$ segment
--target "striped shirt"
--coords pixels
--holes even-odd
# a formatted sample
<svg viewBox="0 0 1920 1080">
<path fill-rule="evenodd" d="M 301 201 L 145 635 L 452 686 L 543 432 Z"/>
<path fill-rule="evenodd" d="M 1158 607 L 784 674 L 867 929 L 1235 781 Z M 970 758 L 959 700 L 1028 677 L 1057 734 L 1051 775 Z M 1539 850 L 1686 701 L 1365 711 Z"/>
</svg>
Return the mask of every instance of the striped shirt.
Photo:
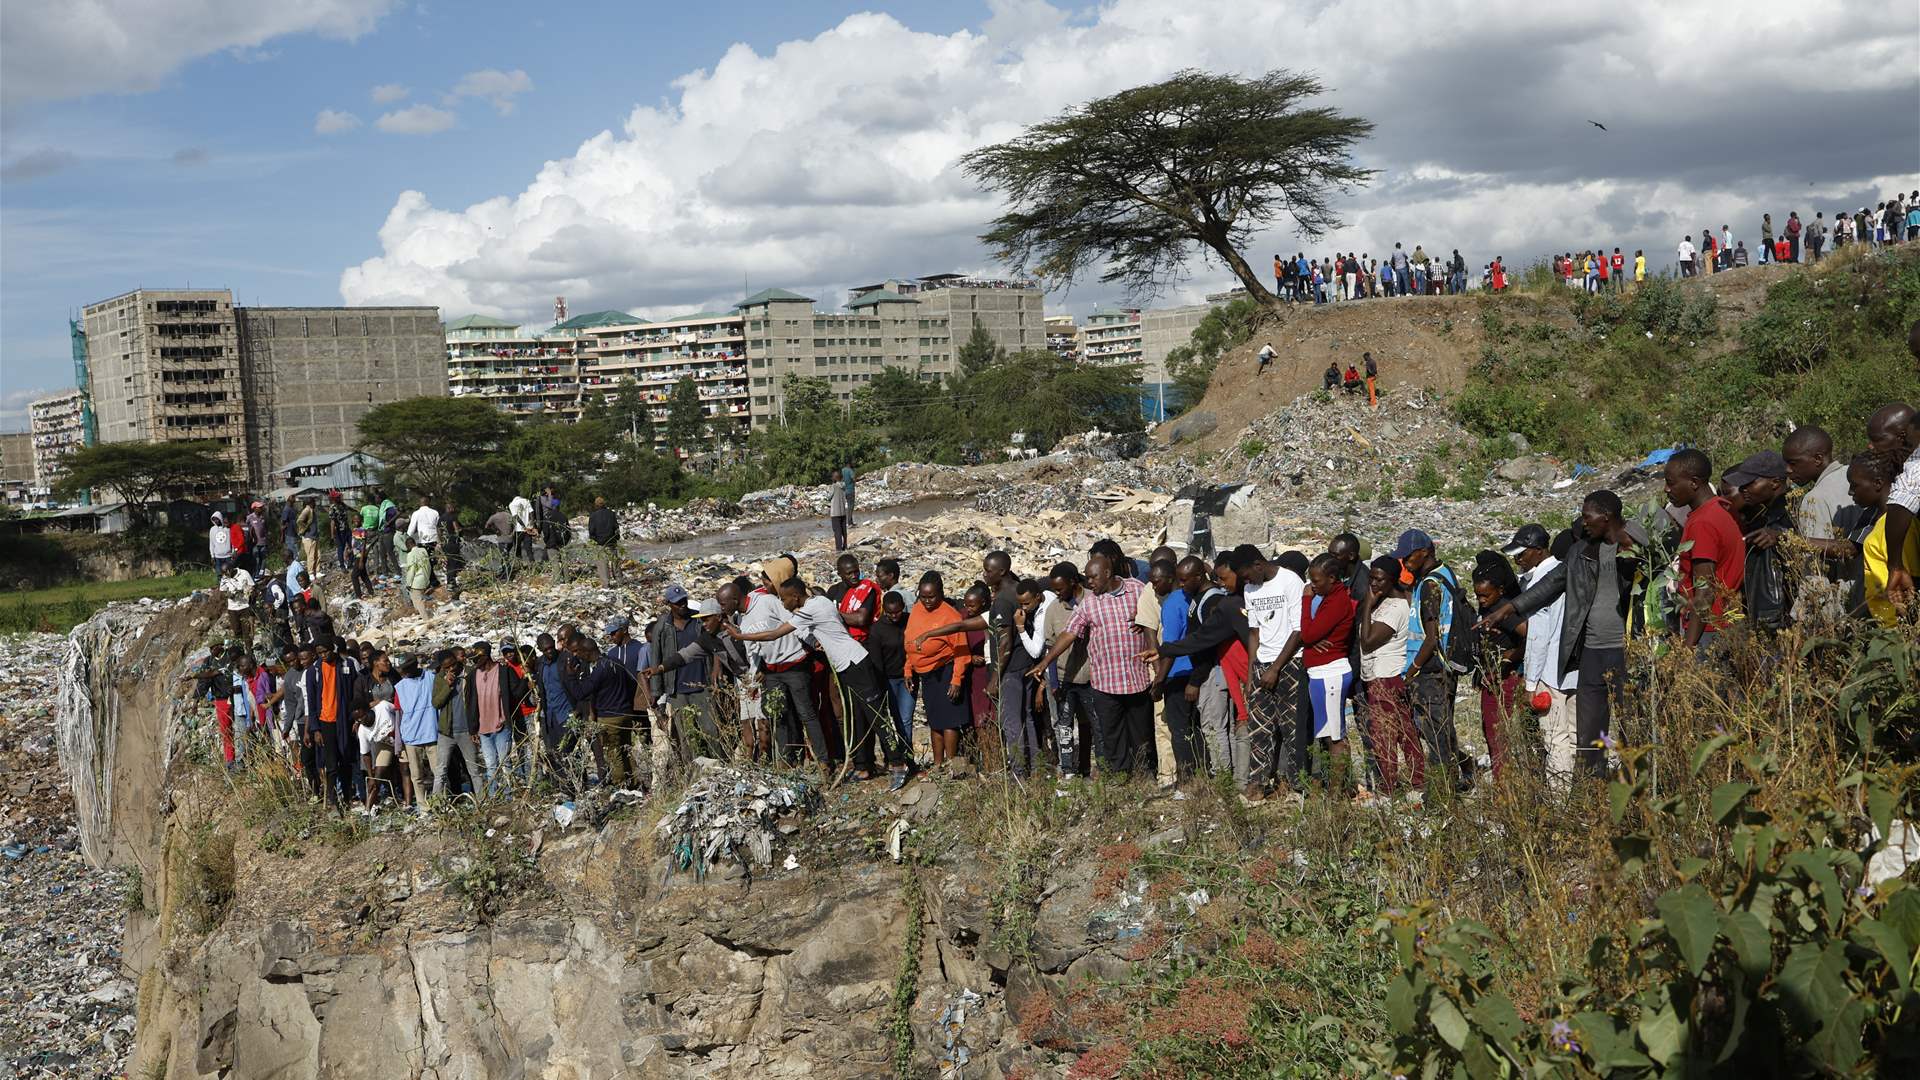
<svg viewBox="0 0 1920 1080">
<path fill-rule="evenodd" d="M 1116 695 L 1139 693 L 1148 689 L 1150 678 L 1147 666 L 1137 658 L 1150 646 L 1136 622 L 1139 596 L 1144 586 L 1136 578 L 1117 579 L 1112 590 L 1101 595 L 1085 594 L 1068 622 L 1067 632 L 1087 640 L 1092 688 L 1101 692 Z"/>
</svg>

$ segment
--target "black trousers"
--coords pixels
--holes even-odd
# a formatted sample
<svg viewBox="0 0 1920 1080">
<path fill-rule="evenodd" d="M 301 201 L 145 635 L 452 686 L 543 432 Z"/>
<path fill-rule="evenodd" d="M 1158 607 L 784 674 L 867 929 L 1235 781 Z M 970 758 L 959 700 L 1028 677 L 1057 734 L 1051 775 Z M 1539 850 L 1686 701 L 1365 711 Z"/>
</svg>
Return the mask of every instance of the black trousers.
<svg viewBox="0 0 1920 1080">
<path fill-rule="evenodd" d="M 825 729 L 813 703 L 811 673 L 807 664 L 791 670 L 765 672 L 764 697 L 768 715 L 777 717 L 777 750 L 785 761 L 796 762 L 800 759 L 804 740 L 823 769 L 831 766 L 834 756 L 826 738 Z"/>
<path fill-rule="evenodd" d="M 888 690 L 870 656 L 837 673 L 841 691 L 850 748 L 850 760 L 855 768 L 871 769 L 874 759 L 874 744 L 878 740 L 886 765 L 900 769 L 907 764 L 907 749 L 902 745 L 888 709 L 887 700 Z"/>
<path fill-rule="evenodd" d="M 1598 744 L 1602 735 L 1610 731 L 1613 706 L 1624 687 L 1627 675 L 1624 649 L 1582 649 L 1579 661 L 1575 705 L 1576 739 L 1576 770 L 1595 777 L 1603 775 L 1606 767 L 1605 752 Z"/>
<path fill-rule="evenodd" d="M 847 548 L 848 534 L 848 518 L 843 515 L 830 517 L 834 547 L 834 551 L 842 551 Z"/>
<path fill-rule="evenodd" d="M 1096 753 L 1103 772 L 1122 773 L 1153 768 L 1152 699 L 1146 691 L 1127 694 L 1112 694 L 1093 689 L 1091 695 Z"/>
<path fill-rule="evenodd" d="M 1197 704 L 1186 699 L 1185 691 L 1189 684 L 1188 674 L 1168 678 L 1163 685 L 1164 718 L 1168 729 L 1177 778 L 1183 780 L 1204 769 L 1205 762 L 1204 741 L 1197 720 Z"/>
</svg>

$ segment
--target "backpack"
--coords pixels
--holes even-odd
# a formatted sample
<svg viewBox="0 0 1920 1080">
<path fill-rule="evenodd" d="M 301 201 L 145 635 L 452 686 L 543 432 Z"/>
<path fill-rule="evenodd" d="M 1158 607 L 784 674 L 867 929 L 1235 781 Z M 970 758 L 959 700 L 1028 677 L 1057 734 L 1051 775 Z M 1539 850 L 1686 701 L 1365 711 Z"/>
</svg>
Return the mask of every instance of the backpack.
<svg viewBox="0 0 1920 1080">
<path fill-rule="evenodd" d="M 1437 567 L 1421 580 L 1435 580 L 1451 594 L 1450 616 L 1445 632 L 1444 654 L 1441 658 L 1448 670 L 1457 675 L 1473 672 L 1476 666 L 1476 640 L 1472 630 L 1478 617 L 1472 598 L 1463 592 L 1451 571 L 1445 576 L 1441 576 Z"/>
</svg>

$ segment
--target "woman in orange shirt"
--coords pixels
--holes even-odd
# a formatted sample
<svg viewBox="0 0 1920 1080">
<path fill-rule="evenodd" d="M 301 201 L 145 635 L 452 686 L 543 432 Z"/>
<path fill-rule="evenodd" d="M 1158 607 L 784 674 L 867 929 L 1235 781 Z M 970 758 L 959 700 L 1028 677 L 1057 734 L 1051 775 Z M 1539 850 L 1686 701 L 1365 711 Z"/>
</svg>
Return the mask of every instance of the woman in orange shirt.
<svg viewBox="0 0 1920 1080">
<path fill-rule="evenodd" d="M 941 764 L 957 754 L 960 731 L 971 723 L 963 691 L 971 655 L 965 632 L 921 638 L 928 630 L 963 621 L 960 613 L 945 599 L 943 578 L 936 572 L 927 572 L 918 584 L 918 602 L 911 607 L 905 632 L 906 653 L 905 672 L 926 713 L 935 765 Z"/>
</svg>

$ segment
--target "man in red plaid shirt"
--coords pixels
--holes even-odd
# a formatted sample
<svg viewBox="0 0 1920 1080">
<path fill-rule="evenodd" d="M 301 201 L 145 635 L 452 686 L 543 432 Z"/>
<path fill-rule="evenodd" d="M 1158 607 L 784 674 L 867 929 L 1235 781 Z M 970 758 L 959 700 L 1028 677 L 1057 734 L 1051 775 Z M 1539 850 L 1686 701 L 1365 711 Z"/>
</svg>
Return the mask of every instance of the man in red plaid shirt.
<svg viewBox="0 0 1920 1080">
<path fill-rule="evenodd" d="M 1109 558 L 1094 554 L 1085 565 L 1086 592 L 1067 625 L 1038 665 L 1041 669 L 1067 652 L 1076 639 L 1086 639 L 1090 672 L 1096 753 L 1103 770 L 1114 773 L 1151 770 L 1153 757 L 1152 701 L 1148 692 L 1150 677 L 1148 665 L 1139 658 L 1153 645 L 1135 622 L 1142 583 L 1134 578 L 1116 578 Z"/>
</svg>

